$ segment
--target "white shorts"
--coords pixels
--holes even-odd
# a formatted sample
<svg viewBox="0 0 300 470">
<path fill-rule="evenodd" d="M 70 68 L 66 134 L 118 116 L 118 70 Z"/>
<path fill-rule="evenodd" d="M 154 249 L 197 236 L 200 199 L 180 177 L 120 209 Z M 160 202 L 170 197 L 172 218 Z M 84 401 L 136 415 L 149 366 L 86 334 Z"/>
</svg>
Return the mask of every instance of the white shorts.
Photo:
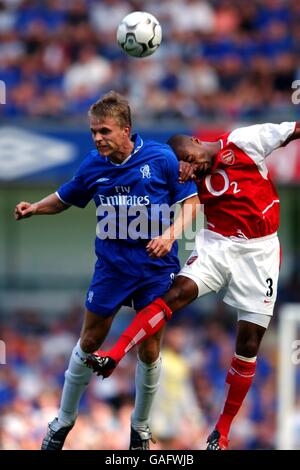
<svg viewBox="0 0 300 470">
<path fill-rule="evenodd" d="M 234 237 L 225 237 L 213 231 L 203 229 L 197 234 L 195 249 L 183 267 L 179 274 L 193 280 L 199 286 L 199 281 L 203 282 L 212 290 L 217 292 L 223 287 L 227 287 L 224 302 L 238 309 L 271 316 L 273 312 L 276 299 L 280 262 L 280 244 L 276 233 L 269 236 L 247 240 Z"/>
</svg>

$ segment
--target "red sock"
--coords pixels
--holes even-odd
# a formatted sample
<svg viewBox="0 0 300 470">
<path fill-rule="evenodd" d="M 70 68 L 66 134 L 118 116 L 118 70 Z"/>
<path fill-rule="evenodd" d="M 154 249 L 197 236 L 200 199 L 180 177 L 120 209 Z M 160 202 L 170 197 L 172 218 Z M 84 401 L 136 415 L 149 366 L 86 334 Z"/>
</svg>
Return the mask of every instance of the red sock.
<svg viewBox="0 0 300 470">
<path fill-rule="evenodd" d="M 135 346 L 157 332 L 165 325 L 166 321 L 170 319 L 172 315 L 172 311 L 168 306 L 161 298 L 158 298 L 148 306 L 138 312 L 134 319 L 121 336 L 113 348 L 105 353 L 105 355 L 110 357 L 118 362 L 123 358 L 125 354 L 131 350 Z"/>
<path fill-rule="evenodd" d="M 256 362 L 248 362 L 235 357 L 233 357 L 231 365 L 226 378 L 226 383 L 228 386 L 228 393 L 223 410 L 216 425 L 216 429 L 220 432 L 221 435 L 228 436 L 232 422 L 238 412 L 249 389 L 252 383 L 253 378 L 255 374 Z"/>
</svg>

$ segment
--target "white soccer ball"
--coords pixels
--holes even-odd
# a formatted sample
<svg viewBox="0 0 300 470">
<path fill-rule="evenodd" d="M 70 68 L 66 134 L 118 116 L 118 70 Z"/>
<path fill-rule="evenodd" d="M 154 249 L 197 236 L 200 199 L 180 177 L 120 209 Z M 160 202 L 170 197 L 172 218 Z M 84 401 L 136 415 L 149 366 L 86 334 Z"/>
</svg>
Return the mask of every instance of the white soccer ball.
<svg viewBox="0 0 300 470">
<path fill-rule="evenodd" d="M 147 57 L 154 53 L 161 43 L 162 35 L 161 27 L 157 19 L 152 15 L 146 12 L 136 11 L 126 16 L 120 23 L 117 32 L 117 41 L 120 47 L 129 55 L 135 57 Z"/>
</svg>

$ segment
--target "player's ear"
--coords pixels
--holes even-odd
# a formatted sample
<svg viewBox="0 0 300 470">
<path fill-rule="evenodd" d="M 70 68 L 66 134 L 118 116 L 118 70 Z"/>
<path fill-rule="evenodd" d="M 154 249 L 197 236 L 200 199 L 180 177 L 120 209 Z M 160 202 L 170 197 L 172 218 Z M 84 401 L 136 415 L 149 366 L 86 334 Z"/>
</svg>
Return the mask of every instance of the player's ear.
<svg viewBox="0 0 300 470">
<path fill-rule="evenodd" d="M 197 144 L 201 144 L 201 140 L 198 138 L 193 136 L 191 139 L 192 142 Z"/>
<path fill-rule="evenodd" d="M 130 137 L 131 133 L 131 128 L 130 126 L 126 126 L 123 128 L 124 134 L 125 136 Z"/>
</svg>

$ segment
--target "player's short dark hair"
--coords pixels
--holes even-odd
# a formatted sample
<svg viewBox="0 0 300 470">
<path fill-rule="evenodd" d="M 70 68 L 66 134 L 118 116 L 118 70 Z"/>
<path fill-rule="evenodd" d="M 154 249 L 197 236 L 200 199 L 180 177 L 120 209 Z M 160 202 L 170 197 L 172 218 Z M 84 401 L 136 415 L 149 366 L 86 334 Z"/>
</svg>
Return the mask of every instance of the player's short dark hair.
<svg viewBox="0 0 300 470">
<path fill-rule="evenodd" d="M 177 134 L 172 136 L 168 139 L 167 143 L 173 150 L 177 156 L 180 160 L 184 159 L 184 157 L 186 157 L 188 152 L 187 149 L 191 144 L 191 137 L 187 135 L 181 135 Z"/>
<path fill-rule="evenodd" d="M 132 126 L 131 113 L 130 107 L 128 101 L 121 95 L 114 91 L 110 91 L 110 92 L 106 94 L 99 100 L 92 105 L 89 110 L 88 114 L 90 118 L 95 117 L 101 119 L 105 117 L 111 117 L 116 120 L 120 127 Z"/>
</svg>

